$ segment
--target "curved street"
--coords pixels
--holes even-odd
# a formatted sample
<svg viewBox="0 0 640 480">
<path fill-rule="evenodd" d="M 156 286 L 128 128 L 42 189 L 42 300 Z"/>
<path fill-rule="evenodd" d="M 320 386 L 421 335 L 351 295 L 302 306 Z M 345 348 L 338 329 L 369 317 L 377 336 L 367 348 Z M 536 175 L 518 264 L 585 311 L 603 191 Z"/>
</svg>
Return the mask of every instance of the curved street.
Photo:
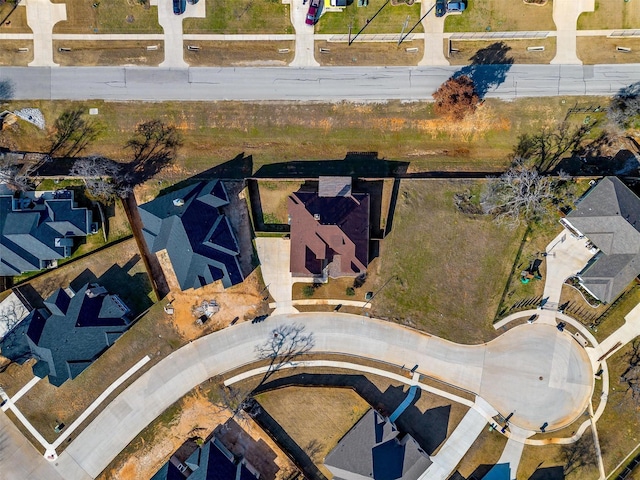
<svg viewBox="0 0 640 480">
<path fill-rule="evenodd" d="M 418 364 L 417 371 L 479 394 L 488 403 L 505 416 L 515 411 L 511 423 L 526 430 L 538 430 L 543 422 L 549 422 L 549 429 L 562 427 L 582 414 L 590 398 L 593 387 L 593 375 L 590 362 L 583 348 L 567 333 L 560 332 L 553 326 L 542 324 L 528 324 L 513 328 L 492 342 L 475 346 L 458 345 L 424 333 L 387 322 L 353 315 L 336 313 L 304 313 L 274 316 L 259 324 L 243 323 L 196 340 L 175 352 L 145 373 L 109 404 L 83 432 L 77 436 L 55 462 L 62 476 L 70 480 L 74 478 L 96 477 L 135 436 L 169 406 L 201 382 L 256 360 L 255 346 L 264 343 L 276 326 L 296 323 L 305 326 L 306 333 L 313 333 L 315 345 L 312 351 L 342 353 L 380 360 L 410 368 Z"/>
</svg>

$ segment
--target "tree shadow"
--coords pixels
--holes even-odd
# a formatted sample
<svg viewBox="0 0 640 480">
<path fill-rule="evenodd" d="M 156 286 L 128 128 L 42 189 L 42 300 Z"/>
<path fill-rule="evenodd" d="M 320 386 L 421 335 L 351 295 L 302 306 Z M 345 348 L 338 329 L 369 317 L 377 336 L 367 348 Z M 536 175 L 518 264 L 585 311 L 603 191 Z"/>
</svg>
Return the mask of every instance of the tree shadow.
<svg viewBox="0 0 640 480">
<path fill-rule="evenodd" d="M 4 101 L 13 99 L 15 91 L 14 85 L 12 81 L 7 79 L 3 79 L 5 80 L 0 80 L 0 101 Z M 4 22 L 15 9 L 18 5 L 17 1 L 16 4 L 9 14 L 2 20 L 1 24 L 4 24 Z"/>
<path fill-rule="evenodd" d="M 539 468 L 535 470 L 528 480 L 563 480 L 565 477 L 564 472 L 562 466 L 553 466 L 551 467 Z"/>
<path fill-rule="evenodd" d="M 468 76 L 474 83 L 475 87 L 475 91 L 481 100 L 485 97 L 488 91 L 494 89 L 505 81 L 506 75 L 514 61 L 512 57 L 506 56 L 511 48 L 503 42 L 497 42 L 477 51 L 470 59 L 470 64 L 463 67 L 452 76 L 455 78 L 462 76 Z"/>
<path fill-rule="evenodd" d="M 378 158 L 378 152 L 348 152 L 344 159 L 338 160 L 298 161 L 275 163 L 261 166 L 254 174 L 254 178 L 301 178 L 316 178 L 320 176 L 345 176 L 371 178 L 385 178 L 405 175 L 409 166 L 409 162 L 392 161 Z"/>
<path fill-rule="evenodd" d="M 401 386 L 390 386 L 383 392 L 365 376 L 345 374 L 334 375 L 301 373 L 268 381 L 255 390 L 254 395 L 271 390 L 293 386 L 325 387 L 334 388 L 349 388 L 353 390 L 376 410 L 385 416 L 391 415 L 407 396 L 407 390 Z M 421 390 L 418 390 L 414 404 L 410 405 L 400 416 L 395 423 L 399 430 L 411 435 L 428 455 L 432 455 L 447 437 L 451 406 L 447 405 L 435 407 L 427 410 L 423 413 L 415 405 L 421 394 Z"/>
</svg>

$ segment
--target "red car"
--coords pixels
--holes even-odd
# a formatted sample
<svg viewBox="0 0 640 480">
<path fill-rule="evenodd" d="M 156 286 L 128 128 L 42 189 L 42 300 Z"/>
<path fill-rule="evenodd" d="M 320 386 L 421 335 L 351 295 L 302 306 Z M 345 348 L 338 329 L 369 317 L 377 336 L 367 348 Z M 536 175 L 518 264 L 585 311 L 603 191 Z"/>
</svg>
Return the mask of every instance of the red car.
<svg viewBox="0 0 640 480">
<path fill-rule="evenodd" d="M 307 25 L 313 26 L 316 22 L 316 18 L 320 4 L 320 0 L 311 0 L 307 15 L 305 20 Z"/>
</svg>

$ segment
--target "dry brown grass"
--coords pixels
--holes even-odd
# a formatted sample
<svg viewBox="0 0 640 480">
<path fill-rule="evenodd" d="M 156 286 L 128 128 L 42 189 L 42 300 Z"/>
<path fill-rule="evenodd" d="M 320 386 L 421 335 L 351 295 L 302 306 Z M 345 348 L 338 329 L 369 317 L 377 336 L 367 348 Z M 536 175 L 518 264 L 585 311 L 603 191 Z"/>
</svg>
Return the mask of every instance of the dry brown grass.
<svg viewBox="0 0 640 480">
<path fill-rule="evenodd" d="M 256 398 L 263 407 L 283 428 L 322 470 L 326 474 L 330 475 L 324 467 L 319 465 L 327 454 L 332 450 L 340 439 L 362 416 L 370 407 L 362 398 L 350 389 L 317 388 L 309 387 L 289 387 L 284 389 L 276 390 L 260 395 Z"/>
<path fill-rule="evenodd" d="M 158 66 L 164 59 L 163 41 L 81 41 L 53 40 L 53 55 L 54 61 L 62 66 L 110 66 L 127 65 Z M 157 46 L 158 50 L 147 50 L 147 46 Z M 58 48 L 71 48 L 70 52 L 65 51 L 61 52 Z"/>
<path fill-rule="evenodd" d="M 506 53 L 506 57 L 512 59 L 514 64 L 547 64 L 555 56 L 556 50 L 556 40 L 554 36 L 542 39 L 526 40 L 511 40 L 502 42 L 510 49 Z M 451 65 L 466 65 L 470 63 L 472 57 L 478 50 L 485 49 L 491 45 L 496 43 L 496 40 L 486 41 L 469 41 L 451 40 L 451 48 L 459 51 L 452 51 L 448 58 Z M 545 47 L 545 51 L 528 51 L 526 47 L 532 47 L 535 46 L 541 46 Z M 448 55 L 448 43 L 445 39 L 444 50 L 445 56 Z"/>
<path fill-rule="evenodd" d="M 640 63 L 640 38 L 618 38 L 596 37 L 582 37 L 578 36 L 576 49 L 578 58 L 582 60 L 584 64 L 609 64 L 636 63 Z M 623 52 L 617 51 L 616 47 L 621 47 L 630 48 L 631 52 Z M 640 21 L 637 26 L 640 26 Z"/>
<path fill-rule="evenodd" d="M 64 3 L 66 7 L 67 21 L 58 22 L 54 27 L 53 33 L 74 33 L 87 34 L 98 33 L 102 34 L 111 33 L 162 33 L 162 29 L 158 23 L 158 11 L 156 6 L 142 5 L 136 0 L 99 0 L 95 2 L 84 0 L 55 0 L 54 3 Z M 98 7 L 92 7 L 95 3 Z"/>
<path fill-rule="evenodd" d="M 0 43 L 0 65 L 11 66 L 27 66 L 33 59 L 33 40 L 2 40 Z M 18 48 L 28 48 L 29 52 L 19 52 Z"/>
<path fill-rule="evenodd" d="M 315 58 L 321 65 L 332 66 L 348 65 L 371 66 L 415 66 L 422 59 L 424 50 L 424 41 L 420 40 L 403 42 L 399 47 L 396 42 L 360 42 L 356 41 L 352 44 L 337 42 L 315 41 Z M 416 48 L 419 50 L 406 52 L 408 48 Z M 325 54 L 319 49 L 328 50 Z"/>
<path fill-rule="evenodd" d="M 191 66 L 281 66 L 288 65 L 293 59 L 295 51 L 295 42 L 291 41 L 200 41 L 186 40 L 184 44 L 184 60 Z M 188 51 L 188 46 L 200 47 L 198 51 Z M 289 50 L 280 54 L 279 50 Z"/>
<path fill-rule="evenodd" d="M 0 5 L 0 20 L 5 19 L 4 23 L 0 25 L 0 33 L 32 33 L 31 28 L 27 25 L 26 8 L 23 3 L 14 9 L 12 3 L 6 2 Z"/>
<path fill-rule="evenodd" d="M 258 181 L 259 194 L 263 213 L 263 219 L 264 223 L 277 223 L 284 224 L 288 223 L 288 196 L 297 191 L 304 182 L 297 180 L 292 181 Z"/>
<path fill-rule="evenodd" d="M 372 301 L 372 315 L 390 319 L 426 330 L 430 333 L 458 342 L 475 343 L 486 341 L 497 335 L 491 324 L 522 236 L 522 230 L 511 230 L 497 225 L 488 217 L 471 217 L 458 212 L 453 201 L 454 193 L 469 190 L 477 191 L 481 186 L 480 182 L 444 180 L 402 180 L 392 231 L 381 243 L 381 255 L 377 270 L 377 287 L 391 279 Z"/>
<path fill-rule="evenodd" d="M 481 465 L 487 465 L 496 464 L 500 457 L 507 441 L 506 437 L 497 431 L 489 431 L 488 425 L 480 434 L 470 447 L 457 467 L 457 471 L 465 478 L 471 478 L 471 474 Z"/>
</svg>

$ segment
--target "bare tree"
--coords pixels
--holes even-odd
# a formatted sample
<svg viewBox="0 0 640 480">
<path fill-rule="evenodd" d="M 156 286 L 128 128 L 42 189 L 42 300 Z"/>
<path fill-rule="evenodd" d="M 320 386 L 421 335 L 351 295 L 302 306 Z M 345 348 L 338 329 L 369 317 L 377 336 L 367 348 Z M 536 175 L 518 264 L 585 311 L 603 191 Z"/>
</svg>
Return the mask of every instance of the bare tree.
<svg viewBox="0 0 640 480">
<path fill-rule="evenodd" d="M 489 181 L 481 197 L 481 204 L 484 212 L 494 216 L 497 223 L 516 226 L 522 221 L 531 221 L 540 220 L 548 213 L 548 209 L 556 197 L 554 190 L 555 182 L 552 177 L 542 175 L 534 168 L 525 166 L 520 163 L 519 162 L 498 178 Z"/>
<path fill-rule="evenodd" d="M 18 166 L 6 164 L 0 166 L 0 183 L 6 184 L 10 189 L 17 191 L 24 191 L 32 188 L 31 182 L 28 176 L 22 173 L 21 169 Z"/>
<path fill-rule="evenodd" d="M 94 198 L 105 203 L 110 203 L 119 197 L 125 197 L 131 193 L 132 189 L 126 169 L 120 164 L 108 158 L 94 156 L 79 159 L 75 161 L 69 173 L 73 176 L 81 177 L 86 185 L 87 191 Z"/>
<path fill-rule="evenodd" d="M 607 116 L 613 124 L 623 129 L 631 127 L 637 127 L 640 120 L 640 82 L 637 82 L 622 89 L 613 97 L 607 110 Z"/>
<path fill-rule="evenodd" d="M 539 172 L 546 173 L 551 171 L 557 167 L 559 162 L 567 155 L 573 155 L 579 152 L 593 150 L 594 146 L 600 143 L 601 139 L 596 139 L 595 143 L 589 148 L 585 143 L 586 137 L 598 122 L 596 120 L 577 126 L 572 126 L 565 121 L 552 126 L 546 126 L 534 133 L 526 133 L 520 136 L 519 140 L 514 152 L 516 158 L 527 159 L 527 163 L 535 167 Z"/>
<path fill-rule="evenodd" d="M 54 124 L 54 129 L 50 139 L 49 155 L 61 157 L 73 157 L 79 154 L 86 149 L 91 142 L 98 138 L 102 131 L 102 127 L 94 121 L 85 118 L 84 109 L 81 107 L 66 109 L 56 120 Z"/>
<path fill-rule="evenodd" d="M 282 368 L 293 363 L 296 358 L 309 352 L 315 344 L 313 333 L 305 333 L 305 326 L 297 324 L 288 324 L 275 327 L 270 333 L 265 342 L 255 347 L 257 360 L 268 360 L 267 369 L 255 387 L 241 387 L 231 386 L 227 387 L 223 385 L 219 391 L 220 397 L 220 403 L 231 411 L 234 418 L 238 415 L 240 411 L 244 411 L 253 417 L 260 412 L 260 407 L 253 397 L 254 393 L 273 375 Z"/>
<path fill-rule="evenodd" d="M 630 393 L 634 401 L 640 404 L 640 340 L 637 339 L 632 342 L 632 350 L 627 355 L 628 366 L 621 376 L 619 381 L 627 387 L 626 391 Z"/>
<path fill-rule="evenodd" d="M 441 85 L 433 95 L 435 102 L 434 110 L 437 114 L 456 120 L 462 120 L 466 115 L 475 111 L 479 102 L 479 98 L 475 90 L 474 81 L 468 76 L 462 75 L 455 78 L 451 78 Z"/>
</svg>

